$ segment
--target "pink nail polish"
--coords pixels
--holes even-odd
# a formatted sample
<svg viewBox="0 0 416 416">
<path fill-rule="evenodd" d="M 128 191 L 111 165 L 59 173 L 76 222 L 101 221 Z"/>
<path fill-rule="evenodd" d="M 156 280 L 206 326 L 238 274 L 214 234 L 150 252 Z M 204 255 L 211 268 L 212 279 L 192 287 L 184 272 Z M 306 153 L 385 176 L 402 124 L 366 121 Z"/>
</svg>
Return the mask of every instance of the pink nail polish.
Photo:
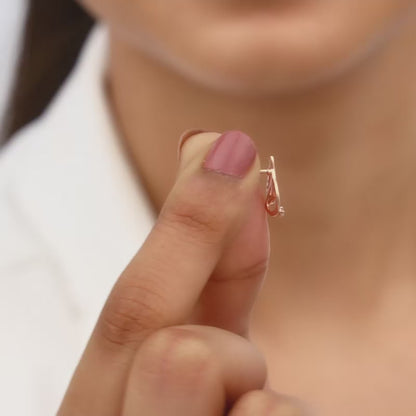
<svg viewBox="0 0 416 416">
<path fill-rule="evenodd" d="M 231 130 L 223 133 L 213 144 L 204 161 L 203 167 L 208 170 L 212 170 L 224 174 L 242 178 L 248 172 L 254 161 L 257 153 L 254 143 L 250 137 L 241 131 L 235 130 Z"/>
</svg>

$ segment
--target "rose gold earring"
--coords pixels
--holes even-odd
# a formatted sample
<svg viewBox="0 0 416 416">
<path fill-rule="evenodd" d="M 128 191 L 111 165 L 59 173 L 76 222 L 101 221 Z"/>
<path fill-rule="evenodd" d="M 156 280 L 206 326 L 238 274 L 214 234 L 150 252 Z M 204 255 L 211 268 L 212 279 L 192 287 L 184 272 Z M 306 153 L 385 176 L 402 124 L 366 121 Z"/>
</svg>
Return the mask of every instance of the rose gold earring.
<svg viewBox="0 0 416 416">
<path fill-rule="evenodd" d="M 270 216 L 284 216 L 285 212 L 284 208 L 281 204 L 280 199 L 280 195 L 276 176 L 275 161 L 273 156 L 270 156 L 269 161 L 269 165 L 267 169 L 261 169 L 260 173 L 267 173 L 266 196 L 265 207 Z"/>
</svg>

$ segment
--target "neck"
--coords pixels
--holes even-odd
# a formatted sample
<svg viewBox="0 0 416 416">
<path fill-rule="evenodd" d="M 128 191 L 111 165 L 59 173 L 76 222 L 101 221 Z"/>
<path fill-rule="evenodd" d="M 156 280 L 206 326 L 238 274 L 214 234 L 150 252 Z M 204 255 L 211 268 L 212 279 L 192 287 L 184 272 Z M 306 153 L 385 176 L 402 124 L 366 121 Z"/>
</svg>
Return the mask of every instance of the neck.
<svg viewBox="0 0 416 416">
<path fill-rule="evenodd" d="M 263 291 L 261 305 L 268 308 L 277 304 L 295 307 L 296 299 L 309 302 L 332 298 L 335 309 L 351 309 L 352 299 L 355 310 L 367 310 L 379 302 L 381 297 L 394 283 L 415 281 L 416 266 L 413 262 L 416 197 L 416 56 L 414 44 L 416 29 L 410 28 L 398 35 L 381 50 L 375 51 L 358 67 L 324 86 L 315 87 L 301 93 L 261 97 L 238 97 L 205 88 L 192 82 L 150 56 L 131 47 L 116 36 L 112 36 L 109 75 L 112 100 L 123 138 L 156 210 L 160 209 L 173 183 L 176 169 L 176 147 L 179 136 L 184 130 L 193 127 L 216 131 L 239 129 L 250 135 L 256 141 L 260 155 L 266 165 L 268 155 L 275 155 L 280 192 L 288 216 L 271 220 L 272 259 L 266 284 L 271 290 Z"/>
</svg>

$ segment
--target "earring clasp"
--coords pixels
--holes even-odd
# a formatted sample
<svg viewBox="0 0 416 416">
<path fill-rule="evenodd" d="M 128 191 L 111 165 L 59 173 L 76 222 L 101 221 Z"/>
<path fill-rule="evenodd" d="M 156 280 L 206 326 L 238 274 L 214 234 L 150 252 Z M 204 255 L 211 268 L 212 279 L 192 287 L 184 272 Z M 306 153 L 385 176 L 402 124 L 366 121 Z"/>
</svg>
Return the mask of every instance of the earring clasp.
<svg viewBox="0 0 416 416">
<path fill-rule="evenodd" d="M 274 157 L 271 155 L 269 158 L 269 164 L 267 169 L 261 169 L 260 173 L 267 173 L 266 196 L 265 207 L 270 216 L 285 216 L 285 208 L 281 205 L 280 196 L 276 175 L 275 162 Z"/>
</svg>

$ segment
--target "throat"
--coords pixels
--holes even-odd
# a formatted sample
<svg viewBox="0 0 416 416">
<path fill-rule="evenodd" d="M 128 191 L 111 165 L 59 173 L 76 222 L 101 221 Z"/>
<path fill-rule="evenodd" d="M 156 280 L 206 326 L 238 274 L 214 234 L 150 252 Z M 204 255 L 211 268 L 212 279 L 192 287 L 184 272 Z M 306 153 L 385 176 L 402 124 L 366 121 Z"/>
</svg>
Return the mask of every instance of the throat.
<svg viewBox="0 0 416 416">
<path fill-rule="evenodd" d="M 362 244 L 354 251 L 335 250 L 338 242 L 324 249 L 317 247 L 307 256 L 301 250 L 290 258 L 274 246 L 268 274 L 253 310 L 249 338 L 259 349 L 266 359 L 270 388 L 277 392 L 297 397 L 311 404 L 319 415 L 357 416 L 402 414 L 407 415 L 416 414 L 416 400 L 412 388 L 416 375 L 416 269 L 411 241 L 403 238 L 404 230 L 397 227 L 390 240 L 366 239 L 368 251 L 364 251 L 363 240 L 357 239 Z"/>
</svg>

